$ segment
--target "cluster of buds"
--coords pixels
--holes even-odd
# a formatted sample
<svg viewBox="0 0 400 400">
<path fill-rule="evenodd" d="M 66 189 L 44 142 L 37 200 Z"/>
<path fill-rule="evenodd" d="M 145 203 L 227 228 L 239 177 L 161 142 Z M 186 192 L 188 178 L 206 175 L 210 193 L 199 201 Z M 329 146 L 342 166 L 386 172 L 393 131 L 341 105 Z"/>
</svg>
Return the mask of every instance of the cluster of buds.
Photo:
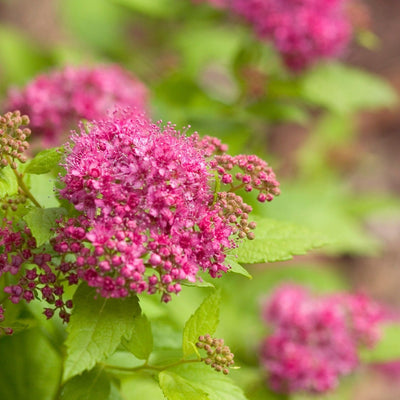
<svg viewBox="0 0 400 400">
<path fill-rule="evenodd" d="M 232 156 L 226 154 L 222 155 L 217 155 L 210 163 L 212 168 L 214 168 L 221 177 L 222 184 L 230 185 L 230 192 L 243 188 L 248 192 L 255 190 L 259 192 L 257 199 L 261 202 L 270 201 L 276 196 L 280 194 L 279 184 L 274 173 L 265 161 L 254 155 L 242 155 Z M 232 171 L 235 167 L 243 171 L 235 173 Z M 234 183 L 234 178 L 239 182 L 235 187 Z"/>
<path fill-rule="evenodd" d="M 19 193 L 18 194 L 11 197 L 0 200 L 1 204 L 1 209 L 5 211 L 9 210 L 10 209 L 15 212 L 18 208 L 18 205 L 26 203 L 27 199 L 26 195 L 19 189 Z"/>
<path fill-rule="evenodd" d="M 11 335 L 13 333 L 13 329 L 8 327 L 4 327 L 0 326 L 0 336 L 4 335 L 3 334 L 7 335 Z M 0 323 L 4 321 L 5 318 L 4 315 L 5 310 L 1 304 L 0 307 Z"/>
<path fill-rule="evenodd" d="M 250 240 L 254 239 L 255 235 L 252 231 L 256 228 L 256 223 L 248 220 L 248 215 L 252 210 L 251 206 L 243 202 L 242 197 L 231 192 L 219 192 L 217 195 L 217 199 L 216 203 L 220 208 L 219 215 L 228 221 L 232 225 L 232 234 L 237 234 L 240 239 L 246 238 Z"/>
<path fill-rule="evenodd" d="M 199 336 L 199 342 L 195 343 L 197 347 L 206 351 L 207 356 L 202 358 L 202 360 L 205 364 L 209 365 L 218 372 L 223 372 L 226 376 L 229 372 L 229 368 L 234 364 L 234 354 L 230 350 L 228 346 L 224 345 L 224 339 L 219 339 L 213 338 L 208 334 Z"/>
<path fill-rule="evenodd" d="M 0 116 L 0 168 L 9 165 L 15 170 L 17 167 L 17 160 L 22 163 L 26 163 L 26 158 L 23 153 L 26 151 L 29 145 L 26 139 L 30 136 L 31 132 L 29 128 L 21 128 L 21 126 L 25 126 L 29 124 L 29 117 L 21 114 L 18 110 L 13 112 L 8 112 L 2 116 Z"/>
<path fill-rule="evenodd" d="M 203 150 L 206 157 L 210 157 L 212 155 L 221 155 L 226 153 L 228 149 L 227 145 L 222 143 L 219 138 L 208 136 L 204 136 L 204 137 L 200 139 L 198 135 L 194 133 L 193 137 L 195 137 L 197 141 L 197 147 Z"/>
</svg>

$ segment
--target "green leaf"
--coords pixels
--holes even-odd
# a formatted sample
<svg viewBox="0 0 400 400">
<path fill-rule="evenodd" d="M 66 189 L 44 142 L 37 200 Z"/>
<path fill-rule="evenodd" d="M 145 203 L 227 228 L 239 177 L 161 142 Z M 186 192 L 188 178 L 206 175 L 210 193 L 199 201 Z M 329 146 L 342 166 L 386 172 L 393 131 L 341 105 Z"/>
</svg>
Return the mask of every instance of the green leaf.
<svg viewBox="0 0 400 400">
<path fill-rule="evenodd" d="M 40 246 L 49 240 L 53 235 L 52 227 L 53 228 L 57 227 L 56 219 L 60 218 L 61 216 L 66 215 L 66 210 L 63 208 L 48 208 L 44 209 L 40 208 L 34 208 L 26 214 L 23 218 L 27 224 L 36 240 L 38 246 Z"/>
<path fill-rule="evenodd" d="M 227 256 L 225 261 L 226 265 L 229 265 L 230 267 L 229 272 L 231 272 L 237 274 L 242 275 L 250 279 L 252 279 L 252 277 L 248 271 L 244 268 L 237 262 L 235 257 L 231 256 Z"/>
<path fill-rule="evenodd" d="M 201 281 L 191 282 L 187 281 L 183 281 L 180 283 L 184 286 L 190 287 L 211 288 L 215 288 L 215 286 L 211 283 L 203 280 Z"/>
<path fill-rule="evenodd" d="M 121 393 L 124 399 L 129 400 L 138 399 L 162 400 L 166 400 L 157 381 L 150 375 L 144 372 L 138 372 L 121 380 Z"/>
<path fill-rule="evenodd" d="M 267 219 L 257 219 L 257 227 L 255 231 L 255 240 L 245 240 L 234 252 L 238 255 L 237 261 L 241 263 L 255 263 L 283 261 L 291 259 L 293 255 L 297 255 L 306 254 L 308 250 L 319 247 L 327 243 L 319 234 L 306 229 L 286 222 Z"/>
<path fill-rule="evenodd" d="M 195 352 L 195 343 L 197 342 L 200 335 L 208 334 L 212 335 L 215 331 L 218 325 L 219 319 L 219 308 L 221 296 L 219 291 L 215 291 L 205 299 L 195 312 L 186 323 L 183 332 L 183 354 L 185 358 Z"/>
<path fill-rule="evenodd" d="M 51 208 L 60 207 L 60 203 L 57 197 L 56 186 L 55 186 L 57 182 L 55 178 L 52 174 L 44 174 L 38 175 L 32 174 L 28 174 L 25 176 L 27 185 L 29 185 L 30 190 L 33 195 L 42 207 L 47 208 Z M 64 199 L 64 203 L 69 206 L 73 206 L 71 204 Z M 68 209 L 66 205 L 64 208 Z"/>
<path fill-rule="evenodd" d="M 231 379 L 221 373 L 218 373 L 208 366 L 202 363 L 197 363 L 195 364 L 185 364 L 169 369 L 168 372 L 172 372 L 189 382 L 191 386 L 207 394 L 209 400 L 247 400 L 242 390 L 233 383 Z"/>
<path fill-rule="evenodd" d="M 154 17 L 162 17 L 170 15 L 174 13 L 178 4 L 173 0 L 127 0 L 113 0 L 114 3 L 119 4 L 128 8 L 135 12 L 139 12 L 146 15 Z"/>
<path fill-rule="evenodd" d="M 64 381 L 84 371 L 92 368 L 96 363 L 101 361 L 112 354 L 120 343 L 123 337 L 130 337 L 132 333 L 134 318 L 140 314 L 140 309 L 137 297 L 121 298 L 122 299 L 103 298 L 97 295 L 96 290 L 87 286 L 86 284 L 81 284 L 78 288 L 73 298 L 74 306 L 70 322 L 67 328 L 69 335 L 66 341 L 67 353 L 64 368 Z"/>
<path fill-rule="evenodd" d="M 307 73 L 301 82 L 302 92 L 304 98 L 315 104 L 322 106 L 339 113 L 349 113 L 360 110 L 373 108 L 393 106 L 397 101 L 397 97 L 393 89 L 385 81 L 378 77 L 357 69 L 348 67 L 337 63 L 327 63 L 318 66 Z"/>
<path fill-rule="evenodd" d="M 165 396 L 169 400 L 185 400 L 189 399 L 194 400 L 209 400 L 209 398 L 205 392 L 199 388 L 192 386 L 190 382 L 178 375 L 172 372 L 168 371 L 164 371 L 159 374 L 159 383 L 162 390 Z"/>
<path fill-rule="evenodd" d="M 134 355 L 140 359 L 147 360 L 149 356 L 153 349 L 153 339 L 151 327 L 150 323 L 145 315 L 141 313 L 141 315 L 135 318 L 134 321 L 132 335 L 129 340 L 123 339 L 122 344 Z"/>
<path fill-rule="evenodd" d="M 64 385 L 61 395 L 61 400 L 109 400 L 110 390 L 110 381 L 106 373 L 102 369 L 96 368 L 88 372 L 85 372 L 81 375 L 73 378 Z"/>
<path fill-rule="evenodd" d="M 58 387 L 61 370 L 61 359 L 49 342 L 41 333 L 39 329 L 32 329 L 10 336 L 0 338 L 0 353 L 3 361 L 0 365 L 0 399 L 24 400 L 31 399 L 50 400 L 54 399 Z"/>
<path fill-rule="evenodd" d="M 396 361 L 400 359 L 400 324 L 389 324 L 383 327 L 383 336 L 379 341 L 372 349 L 364 348 L 360 351 L 362 360 L 368 363 L 380 363 L 385 362 Z"/>
<path fill-rule="evenodd" d="M 5 166 L 7 167 L 0 168 L 0 198 L 2 198 L 8 195 L 9 196 L 17 193 L 18 191 L 18 185 L 16 177 L 13 171 L 10 166 Z"/>
<path fill-rule="evenodd" d="M 63 152 L 62 146 L 57 148 L 47 149 L 40 152 L 32 159 L 26 167 L 24 172 L 31 174 L 39 174 L 37 175 L 44 174 L 50 172 L 59 165 Z"/>
</svg>

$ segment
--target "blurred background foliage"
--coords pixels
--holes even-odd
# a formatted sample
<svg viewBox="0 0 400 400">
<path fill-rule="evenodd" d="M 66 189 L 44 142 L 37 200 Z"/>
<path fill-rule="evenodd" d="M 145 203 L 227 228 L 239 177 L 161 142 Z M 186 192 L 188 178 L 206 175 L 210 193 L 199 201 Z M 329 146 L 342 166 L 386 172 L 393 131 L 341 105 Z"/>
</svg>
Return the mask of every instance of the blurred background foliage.
<svg viewBox="0 0 400 400">
<path fill-rule="evenodd" d="M 385 244 L 368 226 L 368 221 L 390 221 L 400 216 L 400 201 L 392 190 L 375 185 L 370 177 L 376 167 L 371 158 L 359 145 L 363 142 L 362 119 L 371 115 L 365 111 L 397 107 L 398 97 L 391 85 L 380 77 L 339 61 L 321 63 L 306 72 L 293 74 L 284 67 L 278 54 L 271 45 L 257 41 L 250 30 L 236 19 L 206 5 L 195 6 L 188 0 L 68 0 L 29 2 L 21 0 L 0 0 L 0 101 L 10 87 L 24 85 L 38 73 L 67 64 L 118 63 L 134 73 L 150 88 L 153 120 L 173 121 L 179 127 L 192 126 L 189 132 L 197 131 L 202 135 L 217 136 L 229 145 L 231 154 L 254 153 L 266 159 L 276 171 L 283 193 L 269 205 L 259 205 L 250 194 L 246 199 L 260 215 L 310 228 L 321 235 L 328 243 L 315 256 L 289 263 L 252 267 L 253 280 L 243 283 L 244 277 L 232 275 L 217 283 L 225 291 L 220 333 L 237 353 L 238 360 L 249 367 L 239 376 L 249 388 L 255 384 L 251 399 L 267 398 L 263 390 L 260 394 L 252 368 L 256 366 L 255 351 L 258 341 L 266 333 L 259 321 L 259 301 L 277 284 L 288 280 L 305 284 L 319 291 L 334 291 L 348 288 L 347 270 L 340 266 L 346 257 L 380 256 Z M 171 334 L 168 340 L 178 338 L 181 326 L 208 290 L 187 288 L 163 313 L 149 298 L 143 298 L 143 306 L 148 316 L 159 321 L 160 326 L 169 322 Z M 359 35 L 359 46 L 380 46 L 372 32 L 365 31 Z M 127 380 L 122 386 L 125 391 L 140 389 Z M 347 398 L 343 393 L 336 398 Z M 153 333 L 157 337 L 157 325 Z"/>
</svg>

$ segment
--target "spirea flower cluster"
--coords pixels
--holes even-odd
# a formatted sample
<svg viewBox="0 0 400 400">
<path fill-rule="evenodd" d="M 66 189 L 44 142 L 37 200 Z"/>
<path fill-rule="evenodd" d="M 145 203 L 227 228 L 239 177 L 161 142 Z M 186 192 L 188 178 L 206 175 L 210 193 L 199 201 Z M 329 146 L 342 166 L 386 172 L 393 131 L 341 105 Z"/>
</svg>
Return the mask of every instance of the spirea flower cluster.
<svg viewBox="0 0 400 400">
<path fill-rule="evenodd" d="M 288 393 L 302 391 L 316 393 L 322 393 L 337 387 L 340 377 L 351 373 L 359 364 L 357 349 L 361 346 L 367 346 L 371 347 L 379 340 L 380 334 L 379 329 L 380 325 L 387 317 L 386 311 L 379 305 L 364 295 L 339 294 L 323 297 L 313 297 L 306 289 L 296 286 L 283 286 L 275 291 L 265 304 L 262 313 L 263 319 L 272 328 L 272 332 L 262 343 L 260 356 L 262 365 L 268 376 L 269 384 L 275 391 Z"/>
<path fill-rule="evenodd" d="M 219 276 L 230 267 L 224 263 L 226 252 L 236 246 L 235 237 L 245 237 L 250 228 L 246 222 L 240 225 L 243 229 L 238 229 L 235 213 L 245 221 L 252 208 L 240 201 L 226 202 L 226 196 L 212 193 L 210 182 L 215 177 L 209 170 L 215 165 L 208 159 L 212 152 L 203 150 L 206 143 L 195 135 L 188 137 L 177 131 L 171 123 L 163 127 L 152 123 L 143 116 L 124 111 L 117 111 L 108 119 L 82 126 L 80 132 L 72 136 L 74 146 L 69 148 L 65 163 L 66 174 L 62 179 L 66 187 L 60 191 L 61 196 L 70 201 L 82 215 L 78 218 L 67 220 L 61 227 L 52 243 L 56 252 L 74 254 L 74 261 L 64 263 L 63 268 L 97 288 L 103 297 L 123 297 L 133 293 L 162 293 L 162 301 L 169 301 L 172 293 L 180 292 L 182 281 L 196 282 L 199 271 L 206 271 L 214 278 Z M 275 186 L 257 187 L 262 193 L 277 192 L 278 181 Z M 217 144 L 220 151 L 227 150 L 221 143 Z M 212 139 L 207 148 L 215 143 Z"/>
<path fill-rule="evenodd" d="M 257 36 L 262 40 L 271 41 L 281 54 L 286 65 L 293 70 L 299 70 L 305 68 L 320 59 L 335 57 L 341 54 L 351 38 L 352 28 L 347 13 L 346 7 L 349 0 L 224 0 L 225 7 L 229 8 L 231 12 L 244 18 L 253 28 Z M 215 1 L 209 1 L 213 6 Z M 218 3 L 218 8 L 223 5 Z"/>
<path fill-rule="evenodd" d="M 5 105 L 5 109 L 18 109 L 30 116 L 32 129 L 35 138 L 41 137 L 44 145 L 59 145 L 64 142 L 70 129 L 76 128 L 79 120 L 84 119 L 90 120 L 102 118 L 110 108 L 118 107 L 130 107 L 144 112 L 147 108 L 147 89 L 139 80 L 129 73 L 116 65 L 107 65 L 94 67 L 68 67 L 45 74 L 40 75 L 33 80 L 22 90 L 14 89 L 10 91 Z"/>
</svg>

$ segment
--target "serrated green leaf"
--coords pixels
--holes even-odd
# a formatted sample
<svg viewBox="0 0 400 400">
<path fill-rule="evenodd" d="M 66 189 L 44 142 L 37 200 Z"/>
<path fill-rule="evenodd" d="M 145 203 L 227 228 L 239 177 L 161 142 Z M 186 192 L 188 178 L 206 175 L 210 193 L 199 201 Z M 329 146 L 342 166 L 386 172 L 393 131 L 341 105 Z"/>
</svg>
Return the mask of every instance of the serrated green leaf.
<svg viewBox="0 0 400 400">
<path fill-rule="evenodd" d="M 237 261 L 241 263 L 246 263 L 250 264 L 255 263 L 284 261 L 291 259 L 293 255 L 299 255 L 306 254 L 308 250 L 322 246 L 327 243 L 319 234 L 307 229 L 286 222 L 259 218 L 257 221 L 257 227 L 255 231 L 255 240 L 245 240 L 234 252 L 237 256 Z"/>
<path fill-rule="evenodd" d="M 61 393 L 61 400 L 109 400 L 110 390 L 110 379 L 102 369 L 96 368 L 90 371 L 86 371 L 79 376 L 76 376 L 67 382 L 64 386 Z"/>
<path fill-rule="evenodd" d="M 153 338 L 151 326 L 149 321 L 145 315 L 141 313 L 141 315 L 135 318 L 134 321 L 132 335 L 129 340 L 127 339 L 123 339 L 122 343 L 130 352 L 138 358 L 143 360 L 147 360 L 149 356 L 153 349 Z"/>
<path fill-rule="evenodd" d="M 58 166 L 60 162 L 63 152 L 62 146 L 57 148 L 53 148 L 44 150 L 38 153 L 29 163 L 26 167 L 24 172 L 30 174 L 39 174 L 37 175 L 44 174 L 50 172 Z"/>
<path fill-rule="evenodd" d="M 374 347 L 370 349 L 364 347 L 361 351 L 361 357 L 364 362 L 371 363 L 379 363 L 386 362 L 395 361 L 400 359 L 400 324 L 389 324 L 383 327 L 383 336 Z"/>
<path fill-rule="evenodd" d="M 42 174 L 40 175 L 30 174 L 25 175 L 25 180 L 30 189 L 31 192 L 40 205 L 45 208 L 53 208 L 60 207 L 60 203 L 58 199 L 55 185 L 57 181 L 51 174 Z M 64 198 L 64 202 L 67 207 L 62 208 L 68 209 L 71 205 L 71 203 L 68 203 Z"/>
<path fill-rule="evenodd" d="M 0 198 L 16 194 L 18 191 L 18 183 L 15 175 L 10 166 L 5 166 L 7 167 L 0 168 Z"/>
<path fill-rule="evenodd" d="M 61 360 L 59 356 L 39 329 L 32 329 L 10 336 L 0 338 L 0 353 L 3 361 L 0 365 L 0 398 L 6 400 L 6 399 L 21 400 L 33 399 L 50 400 L 54 399 L 57 391 L 61 369 Z"/>
<path fill-rule="evenodd" d="M 389 84 L 377 76 L 337 63 L 326 63 L 318 66 L 307 73 L 301 83 L 302 91 L 303 96 L 312 103 L 317 104 L 339 113 L 349 113 L 364 109 L 393 106 L 397 101 L 397 97 L 394 91 Z"/>
<path fill-rule="evenodd" d="M 199 388 L 192 386 L 190 382 L 178 375 L 172 372 L 168 371 L 164 371 L 159 374 L 159 383 L 162 390 L 165 396 L 169 400 L 185 400 L 189 399 L 194 400 L 209 400 L 209 398 L 205 392 Z"/>
<path fill-rule="evenodd" d="M 237 262 L 235 257 L 231 256 L 227 256 L 225 262 L 225 264 L 230 266 L 230 269 L 227 271 L 237 274 L 242 275 L 250 279 L 252 279 L 252 277 L 250 273 Z"/>
<path fill-rule="evenodd" d="M 215 331 L 218 325 L 219 319 L 219 308 L 221 296 L 219 291 L 215 291 L 205 299 L 195 312 L 186 323 L 183 332 L 183 354 L 185 358 L 195 352 L 195 343 L 197 342 L 200 335 L 208 334 L 212 335 Z"/>
<path fill-rule="evenodd" d="M 34 208 L 26 214 L 23 218 L 27 224 L 36 240 L 38 246 L 40 246 L 49 240 L 53 235 L 52 228 L 55 228 L 57 226 L 56 219 L 60 218 L 61 216 L 66 215 L 66 210 L 63 208 L 48 208 L 44 209 L 40 208 Z"/>
<path fill-rule="evenodd" d="M 101 361 L 112 354 L 120 343 L 123 337 L 130 337 L 132 333 L 134 318 L 140 314 L 140 309 L 137 297 L 131 297 L 118 299 L 104 298 L 98 296 L 95 289 L 89 287 L 85 284 L 81 284 L 78 288 L 73 298 L 74 306 L 70 321 L 67 330 L 69 335 L 66 341 L 67 353 L 64 368 L 64 381 L 86 370 L 90 370 L 96 363 Z"/>
<path fill-rule="evenodd" d="M 190 383 L 195 388 L 201 390 L 207 394 L 209 400 L 247 400 L 241 388 L 235 385 L 231 379 L 221 373 L 218 373 L 208 366 L 202 363 L 198 363 L 194 364 L 183 364 L 177 367 L 172 368 L 167 371 L 173 372 Z"/>
</svg>

